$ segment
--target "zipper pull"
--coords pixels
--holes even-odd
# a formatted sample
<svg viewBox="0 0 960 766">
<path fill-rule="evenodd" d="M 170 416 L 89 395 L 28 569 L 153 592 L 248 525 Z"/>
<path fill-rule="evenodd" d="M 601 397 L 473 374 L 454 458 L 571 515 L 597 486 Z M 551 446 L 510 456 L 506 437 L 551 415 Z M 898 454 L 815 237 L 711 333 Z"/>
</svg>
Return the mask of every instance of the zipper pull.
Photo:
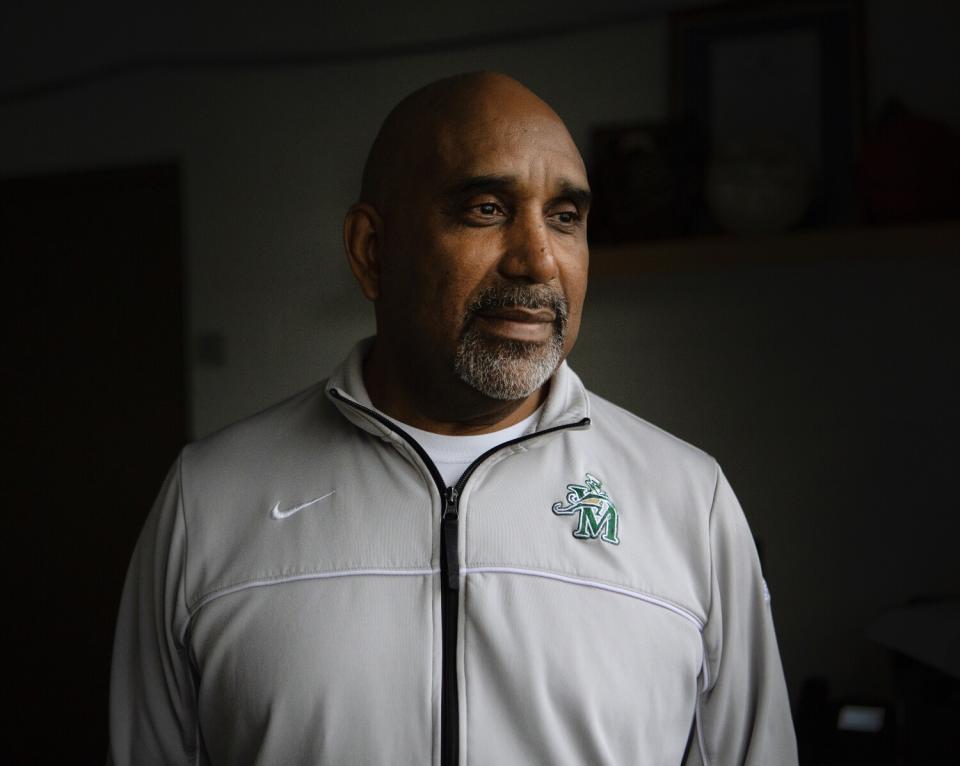
<svg viewBox="0 0 960 766">
<path fill-rule="evenodd" d="M 455 486 L 447 487 L 444 508 L 441 521 L 441 529 L 443 554 L 446 565 L 447 587 L 453 590 L 459 590 L 458 537 L 458 511 L 459 493 Z"/>
</svg>

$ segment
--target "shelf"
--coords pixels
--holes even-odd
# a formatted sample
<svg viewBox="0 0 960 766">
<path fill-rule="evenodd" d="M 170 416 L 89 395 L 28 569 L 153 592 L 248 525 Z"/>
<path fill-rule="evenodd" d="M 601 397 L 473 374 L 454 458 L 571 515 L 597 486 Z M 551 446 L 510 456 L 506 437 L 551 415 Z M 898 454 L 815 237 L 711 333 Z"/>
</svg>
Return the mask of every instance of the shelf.
<svg viewBox="0 0 960 766">
<path fill-rule="evenodd" d="M 797 230 L 780 234 L 757 236 L 718 235 L 684 239 L 669 239 L 611 245 L 598 245 L 591 247 L 590 277 L 626 276 L 653 272 L 694 270 L 746 264 L 755 265 L 812 262 L 825 259 L 866 258 L 871 259 L 907 258 L 919 255 L 960 258 L 960 220 L 899 227 L 859 227 Z"/>
</svg>

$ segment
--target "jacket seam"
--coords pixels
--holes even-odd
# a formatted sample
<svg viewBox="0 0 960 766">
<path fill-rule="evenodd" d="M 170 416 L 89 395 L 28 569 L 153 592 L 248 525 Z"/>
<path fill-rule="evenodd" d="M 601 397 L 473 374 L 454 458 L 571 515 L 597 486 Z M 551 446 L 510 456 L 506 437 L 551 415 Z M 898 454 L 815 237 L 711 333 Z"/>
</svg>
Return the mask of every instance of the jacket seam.
<svg viewBox="0 0 960 766">
<path fill-rule="evenodd" d="M 714 562 L 714 553 L 712 539 L 713 518 L 715 511 L 719 492 L 721 472 L 719 464 L 715 460 L 715 485 L 707 520 L 706 538 L 708 555 L 709 572 L 707 586 L 708 600 L 706 616 L 708 622 L 714 609 L 714 587 L 716 578 Z M 704 639 L 704 669 L 705 675 L 703 692 L 707 691 L 707 682 L 709 674 L 709 664 L 708 647 Z"/>
<path fill-rule="evenodd" d="M 675 600 L 652 591 L 633 587 L 628 583 L 590 575 L 586 575 L 579 572 L 569 572 L 550 569 L 506 565 L 501 562 L 481 561 L 468 566 L 467 569 L 480 568 L 518 569 L 554 575 L 561 577 L 573 578 L 607 585 L 651 597 L 669 604 L 688 613 L 701 623 L 705 623 L 705 619 L 700 618 L 695 610 Z"/>
<path fill-rule="evenodd" d="M 204 606 L 222 597 L 253 588 L 271 586 L 286 583 L 356 576 L 429 576 L 439 574 L 439 568 L 373 568 L 361 569 L 321 570 L 289 574 L 242 581 L 232 585 L 222 586 L 207 592 L 190 606 L 187 620 L 181 632 L 181 637 L 185 636 L 194 618 Z"/>
<path fill-rule="evenodd" d="M 348 564 L 326 569 L 311 568 L 297 569 L 290 571 L 266 571 L 251 575 L 244 578 L 210 586 L 205 589 L 188 603 L 188 612 L 193 612 L 201 601 L 208 600 L 210 596 L 225 590 L 235 589 L 248 583 L 261 583 L 265 581 L 281 581 L 312 576 L 332 576 L 338 573 L 356 574 L 365 572 L 376 573 L 382 572 L 386 573 L 434 570 L 439 571 L 439 567 L 433 567 L 430 562 L 380 566 L 365 566 L 359 563 L 354 565 Z"/>
<path fill-rule="evenodd" d="M 223 595 L 252 587 L 312 579 L 329 579 L 342 576 L 383 575 L 387 576 L 404 575 L 419 575 L 434 574 L 440 572 L 438 567 L 414 565 L 410 566 L 384 567 L 346 567 L 334 569 L 309 569 L 277 574 L 266 574 L 262 576 L 248 578 L 210 588 L 194 599 L 193 604 L 187 609 L 190 615 L 194 614 L 201 606 Z"/>
<path fill-rule="evenodd" d="M 710 760 L 708 756 L 703 734 L 702 717 L 702 704 L 703 694 L 698 694 L 696 699 L 695 708 L 695 720 L 697 739 L 697 745 L 700 753 L 703 766 L 710 766 Z"/>
<path fill-rule="evenodd" d="M 200 729 L 196 682 L 190 662 L 190 648 L 187 641 L 187 636 L 191 620 L 189 610 L 182 629 L 177 636 L 178 646 L 180 659 L 184 666 L 184 671 L 191 687 L 193 724 L 193 752 L 185 751 L 187 762 L 196 765 L 200 762 Z M 187 591 L 186 576 L 188 568 L 189 545 L 183 486 L 183 456 L 184 450 L 180 450 L 177 459 L 177 475 L 178 511 L 183 529 L 183 554 L 181 558 L 179 583 L 180 597 L 185 607 L 187 603 Z"/>
<path fill-rule="evenodd" d="M 184 548 L 180 566 L 180 595 L 185 606 L 188 603 L 187 596 L 188 589 L 186 581 L 188 568 L 189 546 L 188 531 L 186 517 L 183 487 L 183 450 L 181 450 L 177 459 L 177 470 L 178 510 L 183 528 L 183 544 Z"/>
<path fill-rule="evenodd" d="M 553 570 L 506 566 L 501 564 L 480 564 L 463 568 L 463 574 L 482 573 L 510 573 L 533 576 L 551 577 L 563 581 L 588 587 L 597 585 L 608 586 L 604 590 L 640 600 L 673 612 L 695 624 L 701 633 L 705 624 L 693 610 L 671 599 L 606 579 L 559 572 Z"/>
</svg>

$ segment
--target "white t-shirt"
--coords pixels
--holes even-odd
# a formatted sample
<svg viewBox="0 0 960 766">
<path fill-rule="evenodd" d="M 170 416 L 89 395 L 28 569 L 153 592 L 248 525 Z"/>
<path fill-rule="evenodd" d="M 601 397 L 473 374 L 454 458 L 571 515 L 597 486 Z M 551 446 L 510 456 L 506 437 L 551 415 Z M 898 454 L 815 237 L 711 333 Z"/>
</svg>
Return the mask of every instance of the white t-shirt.
<svg viewBox="0 0 960 766">
<path fill-rule="evenodd" d="M 447 486 L 453 486 L 470 464 L 483 453 L 507 441 L 518 438 L 534 431 L 541 415 L 542 405 L 534 413 L 516 424 L 494 432 L 476 435 L 451 436 L 434 433 L 417 428 L 397 420 L 377 410 L 383 416 L 400 427 L 420 444 L 437 467 Z"/>
</svg>

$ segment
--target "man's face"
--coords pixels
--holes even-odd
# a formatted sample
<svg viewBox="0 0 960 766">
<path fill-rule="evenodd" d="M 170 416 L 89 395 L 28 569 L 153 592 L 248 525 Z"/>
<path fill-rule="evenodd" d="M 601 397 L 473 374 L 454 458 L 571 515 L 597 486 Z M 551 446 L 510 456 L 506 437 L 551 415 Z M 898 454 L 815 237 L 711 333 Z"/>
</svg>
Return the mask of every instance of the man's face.
<svg viewBox="0 0 960 766">
<path fill-rule="evenodd" d="M 416 363 L 456 377 L 493 399 L 523 399 L 538 389 L 572 348 L 578 332 L 586 286 L 588 255 L 585 226 L 590 196 L 582 161 L 563 124 L 540 104 L 508 103 L 477 104 L 470 120 L 453 120 L 439 129 L 424 167 L 410 182 L 410 189 L 386 216 L 378 321 L 391 335 L 402 336 Z"/>
</svg>

